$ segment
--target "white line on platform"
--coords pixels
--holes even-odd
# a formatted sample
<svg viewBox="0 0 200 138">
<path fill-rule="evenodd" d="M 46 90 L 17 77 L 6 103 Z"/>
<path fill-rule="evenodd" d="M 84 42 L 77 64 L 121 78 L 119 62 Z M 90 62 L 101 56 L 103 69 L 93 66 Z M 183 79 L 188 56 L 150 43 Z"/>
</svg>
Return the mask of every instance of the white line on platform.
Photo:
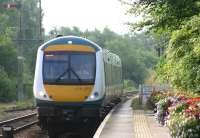
<svg viewBox="0 0 200 138">
<path fill-rule="evenodd" d="M 114 111 L 118 106 L 120 103 L 114 107 L 104 119 L 98 128 L 93 137 L 94 138 L 99 138 L 102 131 L 107 122 Z"/>
</svg>

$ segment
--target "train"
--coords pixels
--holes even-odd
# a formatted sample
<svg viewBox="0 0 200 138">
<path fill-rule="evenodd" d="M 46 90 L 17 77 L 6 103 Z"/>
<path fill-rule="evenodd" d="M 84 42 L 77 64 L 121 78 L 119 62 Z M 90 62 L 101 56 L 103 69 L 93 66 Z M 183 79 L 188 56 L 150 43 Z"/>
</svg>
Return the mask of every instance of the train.
<svg viewBox="0 0 200 138">
<path fill-rule="evenodd" d="M 38 112 L 39 125 L 44 129 L 49 129 L 50 124 L 52 127 L 56 124 L 71 124 L 68 122 L 80 122 L 86 119 L 89 120 L 101 118 L 107 108 L 113 103 L 120 101 L 123 91 L 122 68 L 122 64 L 119 56 L 101 47 L 92 41 L 85 38 L 74 36 L 59 36 L 39 46 L 37 53 L 34 81 L 33 90 L 35 100 Z"/>
</svg>

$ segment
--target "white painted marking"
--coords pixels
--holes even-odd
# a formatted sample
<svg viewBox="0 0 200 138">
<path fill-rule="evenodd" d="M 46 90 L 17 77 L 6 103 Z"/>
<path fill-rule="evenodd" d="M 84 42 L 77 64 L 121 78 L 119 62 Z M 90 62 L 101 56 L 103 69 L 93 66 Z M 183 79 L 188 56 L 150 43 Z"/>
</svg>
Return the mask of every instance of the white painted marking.
<svg viewBox="0 0 200 138">
<path fill-rule="evenodd" d="M 110 117 L 114 111 L 118 106 L 120 103 L 114 107 L 104 119 L 103 121 L 98 128 L 93 137 L 94 138 L 99 138 L 100 135 L 104 127 L 108 121 Z"/>
</svg>

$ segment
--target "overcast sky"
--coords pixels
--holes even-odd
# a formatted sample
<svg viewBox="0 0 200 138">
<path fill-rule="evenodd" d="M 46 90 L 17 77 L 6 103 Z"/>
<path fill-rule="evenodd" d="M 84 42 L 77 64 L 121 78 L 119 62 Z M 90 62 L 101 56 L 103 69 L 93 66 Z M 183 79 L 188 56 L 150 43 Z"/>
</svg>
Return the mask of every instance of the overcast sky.
<svg viewBox="0 0 200 138">
<path fill-rule="evenodd" d="M 42 0 L 42 6 L 44 13 L 44 19 L 43 24 L 47 33 L 49 31 L 54 27 L 58 27 L 62 26 L 69 27 L 77 26 L 78 27 L 83 31 L 87 29 L 92 30 L 97 29 L 101 30 L 106 27 L 107 27 L 116 32 L 120 34 L 128 33 L 128 26 L 123 24 L 131 20 L 131 17 L 128 17 L 125 13 L 126 11 L 124 6 L 117 0 Z"/>
</svg>

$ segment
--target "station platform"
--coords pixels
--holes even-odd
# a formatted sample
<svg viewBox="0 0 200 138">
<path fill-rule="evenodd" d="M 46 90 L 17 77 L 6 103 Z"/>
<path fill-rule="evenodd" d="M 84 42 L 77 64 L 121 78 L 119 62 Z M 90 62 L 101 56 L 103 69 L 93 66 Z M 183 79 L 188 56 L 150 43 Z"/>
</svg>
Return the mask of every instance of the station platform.
<svg viewBox="0 0 200 138">
<path fill-rule="evenodd" d="M 168 128 L 164 127 L 157 123 L 155 119 L 154 120 L 153 112 L 151 111 L 138 110 L 134 110 L 130 107 L 131 103 L 131 99 L 119 105 L 108 114 L 108 115 L 104 120 L 98 129 L 93 138 L 171 138 L 169 132 Z"/>
</svg>

